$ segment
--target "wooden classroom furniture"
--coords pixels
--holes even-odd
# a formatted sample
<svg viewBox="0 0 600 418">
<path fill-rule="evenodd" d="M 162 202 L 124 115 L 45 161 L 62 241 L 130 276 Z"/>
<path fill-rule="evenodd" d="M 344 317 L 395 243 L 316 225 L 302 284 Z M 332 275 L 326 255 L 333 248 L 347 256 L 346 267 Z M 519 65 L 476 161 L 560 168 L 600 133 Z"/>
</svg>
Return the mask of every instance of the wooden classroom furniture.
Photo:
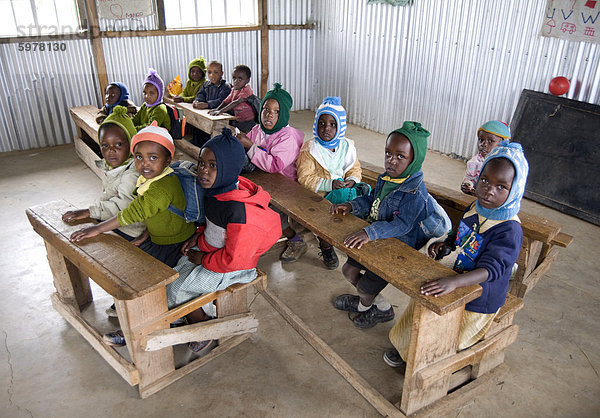
<svg viewBox="0 0 600 418">
<path fill-rule="evenodd" d="M 518 269 L 511 283 L 510 293 L 522 299 L 536 284 L 546 272 L 556 258 L 561 247 L 565 248 L 571 243 L 573 236 L 560 232 L 561 225 L 541 217 L 520 211 L 518 215 L 520 219 L 524 237 L 521 251 L 517 261 Z M 452 220 L 453 224 L 457 224 L 464 211 L 476 198 L 462 193 L 459 188 L 455 190 L 425 182 L 429 192 L 446 211 Z M 369 163 L 361 162 L 363 181 L 374 187 L 378 176 L 385 170 Z"/>
<path fill-rule="evenodd" d="M 62 221 L 61 214 L 75 207 L 64 201 L 55 201 L 27 209 L 26 213 L 34 229 L 44 240 L 56 291 L 51 297 L 53 306 L 131 386 L 138 385 L 140 396 L 144 398 L 156 392 L 241 343 L 257 330 L 258 321 L 248 312 L 246 288 L 253 285 L 260 289 L 266 288 L 266 275 L 261 271 L 252 283 L 234 285 L 224 290 L 203 295 L 173 309 L 168 310 L 165 286 L 179 276 L 177 272 L 115 234 L 105 234 L 77 243 L 69 242 L 70 235 L 85 224 L 69 225 Z M 93 301 L 89 278 L 114 298 L 121 328 L 127 341 L 126 346 L 131 362 L 102 340 L 102 335 L 82 316 L 82 308 Z M 173 345 L 218 338 L 219 344 L 210 353 L 176 369 L 174 363 Z M 171 329 L 168 324 L 214 300 L 218 319 Z"/>
<path fill-rule="evenodd" d="M 212 109 L 194 109 L 192 103 L 179 102 L 174 105 L 181 109 L 186 119 L 186 124 L 190 124 L 212 136 L 220 134 L 223 127 L 228 125 L 229 120 L 235 120 L 235 116 L 225 113 L 217 116 L 209 115 L 208 113 Z"/>
<path fill-rule="evenodd" d="M 330 203 L 321 196 L 306 189 L 299 184 L 279 174 L 271 174 L 258 171 L 246 175 L 272 195 L 271 203 L 320 237 L 385 279 L 392 285 L 411 297 L 416 302 L 401 400 L 397 409 L 366 382 L 302 321 L 268 290 L 260 291 L 265 297 L 303 337 L 367 399 L 383 415 L 401 415 L 400 411 L 408 415 L 442 398 L 452 389 L 479 376 L 503 363 L 505 349 L 517 338 L 518 326 L 512 324 L 514 314 L 524 305 L 521 299 L 510 295 L 491 328 L 483 340 L 468 349 L 457 352 L 457 342 L 460 324 L 465 304 L 481 295 L 481 287 L 477 285 L 457 289 L 452 293 L 436 298 L 423 296 L 420 292 L 420 286 L 433 279 L 457 274 L 450 269 L 396 239 L 377 240 L 364 245 L 360 250 L 346 248 L 343 243 L 345 237 L 367 226 L 367 222 L 351 215 L 329 215 Z"/>
</svg>

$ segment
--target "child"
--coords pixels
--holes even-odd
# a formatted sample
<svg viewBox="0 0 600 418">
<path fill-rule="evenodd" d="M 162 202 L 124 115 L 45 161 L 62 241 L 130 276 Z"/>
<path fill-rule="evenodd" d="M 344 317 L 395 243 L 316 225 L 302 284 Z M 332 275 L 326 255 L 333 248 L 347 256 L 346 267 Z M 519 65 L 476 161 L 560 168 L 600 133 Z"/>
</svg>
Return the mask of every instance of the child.
<svg viewBox="0 0 600 418">
<path fill-rule="evenodd" d="M 193 102 L 193 107 L 197 109 L 214 109 L 220 106 L 223 101 L 228 97 L 232 89 L 231 85 L 222 78 L 223 74 L 222 65 L 219 61 L 211 61 L 208 66 L 207 71 L 208 80 L 202 86 Z"/>
<path fill-rule="evenodd" d="M 522 231 L 518 215 L 528 173 L 528 164 L 525 158 L 520 144 L 504 141 L 487 155 L 475 189 L 477 200 L 467 208 L 455 232 L 444 241 L 432 244 L 429 248 L 429 255 L 433 258 L 446 249 L 453 251 L 458 248 L 458 256 L 454 266 L 455 271 L 463 274 L 437 279 L 421 286 L 421 294 L 437 297 L 451 292 L 458 287 L 480 284 L 483 289 L 480 297 L 466 304 L 461 323 L 458 340 L 458 351 L 467 348 L 482 339 L 498 312 L 505 302 L 512 268 L 518 257 L 522 242 Z M 407 356 L 414 303 L 412 301 L 398 322 L 390 331 L 389 338 L 395 348 L 384 354 L 384 359 L 389 366 L 396 367 L 403 365 Z"/>
<path fill-rule="evenodd" d="M 355 185 L 361 181 L 361 170 L 354 144 L 345 137 L 346 125 L 346 111 L 341 105 L 341 99 L 337 97 L 326 97 L 317 110 L 313 128 L 313 138 L 304 143 L 301 149 L 296 164 L 298 176 L 298 182 L 308 189 L 326 196 L 326 198 L 333 199 L 330 195 L 339 192 L 349 192 Z M 321 252 L 325 266 L 329 269 L 336 269 L 340 263 L 332 246 L 318 237 Z M 350 200 L 342 198 L 340 202 L 336 199 L 334 203 L 341 203 Z"/>
<path fill-rule="evenodd" d="M 130 145 L 131 139 L 136 132 L 132 121 L 126 113 L 127 109 L 121 106 L 116 106 L 100 126 L 98 132 L 98 136 L 103 159 L 96 161 L 96 165 L 103 171 L 102 184 L 102 193 L 99 200 L 85 209 L 65 212 L 62 217 L 64 222 L 70 223 L 76 220 L 88 218 L 104 221 L 115 216 L 120 211 L 126 208 L 134 198 L 133 193 L 139 176 L 130 152 Z M 119 227 L 114 231 L 129 241 L 133 241 L 145 231 L 145 225 L 141 222 Z M 141 241 L 133 243 L 139 245 Z"/>
<path fill-rule="evenodd" d="M 133 119 L 134 124 L 138 132 L 142 129 L 151 124 L 152 121 L 156 121 L 158 125 L 168 130 L 170 129 L 171 123 L 166 106 L 162 103 L 164 88 L 163 82 L 154 69 L 149 69 L 149 73 L 144 82 L 143 87 L 143 92 L 144 102 L 139 110 Z"/>
<path fill-rule="evenodd" d="M 218 115 L 229 111 L 233 109 L 236 120 L 231 122 L 231 125 L 236 127 L 241 131 L 245 133 L 249 132 L 256 124 L 254 120 L 255 114 L 253 109 L 246 99 L 253 95 L 253 90 L 248 84 L 251 76 L 251 72 L 250 68 L 244 65 L 239 65 L 234 68 L 232 76 L 232 85 L 233 89 L 230 93 L 215 110 L 208 113 L 212 115 Z"/>
<path fill-rule="evenodd" d="M 188 103 L 192 103 L 200 89 L 206 81 L 205 77 L 206 71 L 206 63 L 204 58 L 202 57 L 192 60 L 189 64 L 188 79 L 181 95 L 174 96 L 173 99 L 176 103 L 184 102 Z"/>
<path fill-rule="evenodd" d="M 479 128 L 477 133 L 478 143 L 478 153 L 467 162 L 467 169 L 461 185 L 461 191 L 466 194 L 475 196 L 475 191 L 474 187 L 477 182 L 483 162 L 487 154 L 493 150 L 503 139 L 509 141 L 511 137 L 510 129 L 506 123 L 499 121 L 493 120 L 485 123 Z"/>
<path fill-rule="evenodd" d="M 222 134 L 209 140 L 202 149 L 198 159 L 198 178 L 202 187 L 206 190 L 205 208 L 206 218 L 206 226 L 201 226 L 182 249 L 184 255 L 175 268 L 180 274 L 179 278 L 167 286 L 167 297 L 170 308 L 180 305 L 202 294 L 224 289 L 235 283 L 247 283 L 257 278 L 256 267 L 259 257 L 271 248 L 281 235 L 279 215 L 269 208 L 270 196 L 260 187 L 243 177 L 239 177 L 245 159 L 244 148 L 226 127 Z M 208 319 L 203 310 L 199 310 L 187 316 L 192 322 Z M 211 341 L 191 342 L 189 346 L 195 353 L 207 346 Z"/>
<path fill-rule="evenodd" d="M 297 174 L 295 162 L 297 158 L 304 139 L 304 133 L 288 125 L 289 113 L 293 103 L 292 97 L 283 89 L 279 83 L 275 83 L 274 88 L 267 93 L 261 103 L 261 111 L 259 117 L 259 124 L 253 128 L 248 134 L 240 133 L 237 137 L 245 148 L 248 162 L 250 167 L 257 167 L 265 172 L 274 173 L 279 173 L 295 181 L 297 180 Z M 287 247 L 280 257 L 281 261 L 285 263 L 295 262 L 303 254 L 307 251 L 307 245 L 297 233 L 290 227 L 287 215 L 275 209 L 281 216 L 283 234 L 288 238 Z"/>
<path fill-rule="evenodd" d="M 123 83 L 117 82 L 113 82 L 107 86 L 105 94 L 105 106 L 99 110 L 96 119 L 97 124 L 101 124 L 108 115 L 110 115 L 116 105 L 123 106 L 127 109 L 127 113 L 130 118 L 133 118 L 137 112 L 137 108 L 133 102 L 129 98 L 129 93 L 127 88 Z"/>
<path fill-rule="evenodd" d="M 222 78 L 223 74 L 222 68 L 222 64 L 217 61 L 211 61 L 208 66 L 207 72 L 209 80 L 204 83 L 193 102 L 193 107 L 197 109 L 214 109 L 220 106 L 224 99 L 228 97 L 232 90 L 231 85 Z M 210 139 L 210 135 L 190 125 L 186 128 L 191 131 L 193 136 L 191 143 L 201 148 L 207 140 Z"/>
<path fill-rule="evenodd" d="M 386 172 L 379 176 L 375 189 L 370 195 L 358 197 L 350 202 L 331 205 L 330 212 L 334 214 L 341 210 L 343 214 L 351 213 L 361 217 L 368 217 L 370 225 L 362 230 L 348 236 L 344 242 L 347 247 L 359 249 L 369 241 L 394 237 L 417 249 L 426 244 L 428 239 L 419 224 L 435 212 L 435 208 L 429 202 L 427 189 L 424 184 L 421 168 L 426 153 L 428 132 L 417 122 L 404 122 L 403 126 L 388 135 L 385 150 L 385 164 Z M 380 293 L 387 285 L 386 281 L 369 270 L 353 259 L 349 258 L 342 268 L 345 278 L 356 287 L 358 295 L 343 294 L 337 297 L 334 302 L 335 308 L 350 312 L 349 317 L 357 328 L 370 328 L 381 322 L 394 320 L 394 310 Z"/>
</svg>

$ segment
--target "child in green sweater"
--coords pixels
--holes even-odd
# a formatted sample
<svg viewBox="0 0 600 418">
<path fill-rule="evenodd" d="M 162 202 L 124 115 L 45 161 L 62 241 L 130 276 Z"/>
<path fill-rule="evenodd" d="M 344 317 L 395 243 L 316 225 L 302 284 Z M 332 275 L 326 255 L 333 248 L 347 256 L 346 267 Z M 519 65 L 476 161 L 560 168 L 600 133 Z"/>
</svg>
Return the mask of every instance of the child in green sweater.
<svg viewBox="0 0 600 418">
<path fill-rule="evenodd" d="M 143 86 L 143 94 L 144 102 L 137 113 L 133 118 L 134 124 L 138 132 L 142 129 L 151 124 L 152 121 L 156 121 L 158 125 L 168 130 L 171 128 L 171 121 L 166 106 L 163 102 L 164 85 L 162 80 L 154 69 L 151 68 L 148 75 L 145 80 Z"/>
<path fill-rule="evenodd" d="M 188 75 L 188 79 L 181 94 L 173 97 L 173 100 L 177 103 L 183 102 L 192 103 L 196 97 L 197 94 L 206 81 L 205 75 L 206 73 L 206 63 L 204 58 L 202 57 L 192 60 L 189 64 Z"/>
</svg>

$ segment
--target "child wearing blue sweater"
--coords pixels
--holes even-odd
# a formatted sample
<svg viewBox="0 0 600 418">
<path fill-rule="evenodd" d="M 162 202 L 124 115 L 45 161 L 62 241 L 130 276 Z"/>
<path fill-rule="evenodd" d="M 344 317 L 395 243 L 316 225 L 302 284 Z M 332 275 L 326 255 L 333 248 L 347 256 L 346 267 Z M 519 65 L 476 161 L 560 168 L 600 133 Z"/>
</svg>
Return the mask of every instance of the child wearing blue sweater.
<svg viewBox="0 0 600 418">
<path fill-rule="evenodd" d="M 528 164 L 520 144 L 504 141 L 490 152 L 484 162 L 475 190 L 477 200 L 467 208 L 456 230 L 444 241 L 432 244 L 429 248 L 430 257 L 456 250 L 459 254 L 453 268 L 459 275 L 440 278 L 421 286 L 421 293 L 428 296 L 438 297 L 451 292 L 458 287 L 480 284 L 482 288 L 481 296 L 466 304 L 461 323 L 458 341 L 458 350 L 466 349 L 483 338 L 506 299 L 512 268 L 518 257 L 521 247 L 523 235 L 518 215 L 528 173 Z M 384 354 L 384 361 L 393 368 L 403 365 L 407 356 L 414 305 L 412 301 L 398 322 L 390 331 L 389 338 L 395 348 Z"/>
</svg>

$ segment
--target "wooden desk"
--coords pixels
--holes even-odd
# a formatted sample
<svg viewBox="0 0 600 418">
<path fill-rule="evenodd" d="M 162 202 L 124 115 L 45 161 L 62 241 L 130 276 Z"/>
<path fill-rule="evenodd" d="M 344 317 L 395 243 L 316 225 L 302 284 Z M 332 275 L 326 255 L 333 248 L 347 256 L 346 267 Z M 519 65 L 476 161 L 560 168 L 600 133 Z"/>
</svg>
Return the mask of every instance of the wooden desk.
<svg viewBox="0 0 600 418">
<path fill-rule="evenodd" d="M 420 292 L 420 286 L 430 280 L 456 273 L 394 238 L 368 242 L 361 250 L 345 248 L 343 241 L 346 236 L 365 227 L 367 222 L 351 215 L 329 215 L 330 203 L 322 197 L 304 188 L 299 184 L 281 175 L 256 171 L 246 176 L 261 186 L 271 195 L 271 203 L 319 236 L 388 281 L 392 285 L 413 298 L 416 307 L 414 315 L 401 400 L 398 408 L 406 414 L 410 414 L 445 396 L 452 387 L 469 380 L 503 362 L 503 350 L 515 340 L 518 328 L 512 324 L 512 315 L 522 304 L 518 298 L 514 298 L 515 310 L 508 312 L 508 324 L 497 329 L 497 333 L 472 347 L 457 354 L 457 341 L 464 305 L 480 295 L 481 287 L 477 285 L 457 289 L 450 294 L 437 298 L 423 296 Z M 395 414 L 400 411 L 390 409 L 386 402 L 354 374 L 352 378 L 347 377 L 352 369 L 335 355 L 327 345 L 313 335 L 306 325 L 296 318 L 273 295 L 266 295 L 268 299 L 305 338 L 383 414 Z M 466 374 L 452 375 L 457 371 L 469 365 L 473 366 Z"/>
<path fill-rule="evenodd" d="M 53 306 L 130 385 L 139 385 L 140 396 L 144 398 L 156 392 L 241 343 L 257 330 L 258 321 L 248 312 L 246 289 L 251 285 L 266 288 L 266 275 L 259 271 L 258 277 L 251 283 L 234 285 L 224 290 L 203 295 L 171 310 L 167 308 L 166 285 L 179 277 L 177 272 L 115 234 L 105 234 L 77 243 L 69 242 L 70 234 L 83 227 L 84 221 L 72 226 L 64 223 L 61 218 L 62 213 L 75 207 L 64 201 L 56 201 L 26 209 L 26 213 L 34 229 L 44 240 L 56 291 L 51 297 Z M 131 362 L 122 357 L 115 349 L 104 342 L 101 335 L 81 314 L 81 308 L 93 301 L 89 282 L 90 278 L 114 298 L 120 325 L 126 339 Z M 175 370 L 172 345 L 217 338 L 220 344 L 208 354 Z M 211 301 L 215 301 L 218 319 L 201 323 L 170 329 L 169 324 Z"/>
<path fill-rule="evenodd" d="M 181 102 L 174 104 L 183 111 L 183 113 L 186 118 L 186 122 L 207 133 L 212 136 L 219 134 L 223 126 L 228 125 L 228 120 L 235 120 L 235 116 L 227 114 L 222 114 L 218 116 L 214 116 L 207 114 L 211 109 L 194 109 L 192 103 Z"/>
</svg>

